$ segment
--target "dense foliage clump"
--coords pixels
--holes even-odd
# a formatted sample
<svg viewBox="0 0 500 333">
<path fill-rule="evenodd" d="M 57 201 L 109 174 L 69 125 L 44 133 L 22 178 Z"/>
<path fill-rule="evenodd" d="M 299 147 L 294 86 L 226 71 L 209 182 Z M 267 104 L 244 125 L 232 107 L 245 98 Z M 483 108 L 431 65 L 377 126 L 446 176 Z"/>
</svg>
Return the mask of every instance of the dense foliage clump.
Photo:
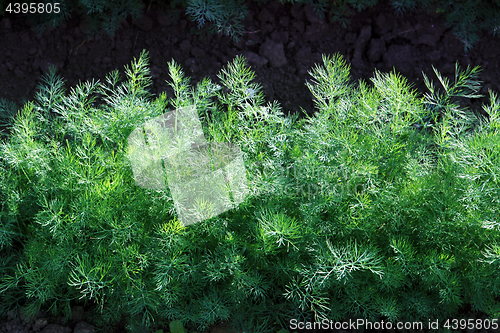
<svg viewBox="0 0 500 333">
<path fill-rule="evenodd" d="M 278 102 L 266 103 L 260 85 L 252 82 L 254 74 L 240 56 L 219 73 L 219 85 L 206 78 L 193 87 L 176 62 L 169 63 L 170 83 L 176 95 L 151 96 L 147 54 L 143 53 L 126 71 L 127 79 L 121 82 L 117 71 L 110 73 L 104 82 L 84 82 L 67 93 L 62 79 L 52 70 L 44 77 L 34 101 L 28 103 L 12 118 L 12 108 L 5 101 L 0 108 L 6 128 L 0 143 L 0 310 L 1 314 L 21 306 L 30 315 L 41 309 L 71 317 L 71 305 L 82 303 L 94 309 L 93 321 L 104 332 L 124 317 L 131 332 L 156 328 L 161 322 L 177 320 L 201 330 L 219 321 L 229 321 L 238 328 L 252 332 L 270 332 L 289 327 L 290 319 L 305 320 L 360 318 L 394 321 L 463 318 L 467 308 L 495 319 L 500 315 L 500 101 L 492 91 L 489 105 L 483 106 L 488 117 L 479 117 L 459 105 L 457 98 L 478 96 L 477 68 L 458 69 L 452 82 L 438 75 L 443 91 L 426 79 L 430 93 L 420 98 L 399 74 L 376 72 L 371 84 L 350 82 L 349 68 L 340 56 L 326 57 L 312 70 L 309 85 L 318 110 L 312 117 L 285 116 Z M 134 128 L 168 111 L 195 105 L 207 142 L 232 142 L 242 149 L 250 194 L 239 206 L 207 220 L 184 227 L 178 220 L 169 188 L 153 190 L 136 187 L 127 152 L 127 138 Z"/>
</svg>

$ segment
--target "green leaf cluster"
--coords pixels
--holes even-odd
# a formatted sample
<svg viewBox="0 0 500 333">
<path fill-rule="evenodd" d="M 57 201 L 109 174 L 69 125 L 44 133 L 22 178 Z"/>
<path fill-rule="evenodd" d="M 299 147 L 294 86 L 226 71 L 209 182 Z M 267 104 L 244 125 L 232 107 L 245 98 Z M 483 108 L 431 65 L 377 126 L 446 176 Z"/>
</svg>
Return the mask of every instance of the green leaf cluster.
<svg viewBox="0 0 500 333">
<path fill-rule="evenodd" d="M 500 101 L 495 93 L 490 92 L 490 104 L 483 107 L 487 117 L 479 117 L 460 106 L 458 99 L 478 96 L 477 68 L 459 69 L 453 81 L 439 76 L 441 91 L 426 78 L 429 94 L 420 97 L 399 74 L 376 72 L 370 83 L 350 81 L 349 67 L 341 56 L 327 56 L 310 71 L 312 79 L 307 83 L 318 109 L 313 116 L 284 115 L 278 102 L 266 103 L 261 85 L 253 82 L 255 74 L 240 56 L 220 71 L 218 84 L 206 78 L 194 86 L 174 60 L 168 64 L 173 96 L 151 94 L 147 56 L 145 52 L 128 67 L 123 82 L 115 70 L 102 82 L 85 82 L 65 92 L 63 80 L 51 69 L 40 85 L 36 97 L 7 121 L 8 130 L 0 143 L 0 309 L 3 314 L 20 306 L 31 316 L 41 309 L 71 317 L 71 305 L 82 303 L 94 309 L 92 321 L 104 332 L 126 317 L 129 331 L 153 331 L 173 322 L 201 331 L 220 321 L 229 321 L 241 331 L 270 332 L 289 327 L 290 321 L 335 320 L 357 317 L 375 320 L 405 321 L 466 317 L 465 307 L 494 318 L 500 316 L 500 208 Z M 170 189 L 150 190 L 136 186 L 127 153 L 127 136 L 144 122 L 168 111 L 195 104 L 207 142 L 232 142 L 242 149 L 250 194 L 239 206 L 215 217 L 186 227 L 178 221 Z"/>
</svg>

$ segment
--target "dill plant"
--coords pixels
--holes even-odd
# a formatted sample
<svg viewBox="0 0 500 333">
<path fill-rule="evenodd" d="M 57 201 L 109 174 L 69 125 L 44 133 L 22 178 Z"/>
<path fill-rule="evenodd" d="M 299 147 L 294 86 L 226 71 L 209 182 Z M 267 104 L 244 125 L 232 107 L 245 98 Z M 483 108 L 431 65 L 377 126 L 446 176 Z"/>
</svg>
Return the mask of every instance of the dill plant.
<svg viewBox="0 0 500 333">
<path fill-rule="evenodd" d="M 212 33 L 222 33 L 225 35 L 232 36 L 237 42 L 244 29 L 241 23 L 245 17 L 247 8 L 245 4 L 241 0 L 235 1 L 231 0 L 227 1 L 201 0 L 189 0 L 187 4 L 186 12 L 192 19 L 198 23 L 198 29 L 201 29 L 207 23 L 213 24 L 209 30 Z"/>
<path fill-rule="evenodd" d="M 242 0 L 233 1 L 227 0 L 220 1 L 216 0 L 119 0 L 108 1 L 87 0 L 70 0 L 60 3 L 61 12 L 56 13 L 30 14 L 28 18 L 34 20 L 37 32 L 41 33 L 51 26 L 58 27 L 71 18 L 73 14 L 83 16 L 87 25 L 87 37 L 91 38 L 99 36 L 103 33 L 112 36 L 120 27 L 121 23 L 129 17 L 135 20 L 144 14 L 145 9 L 149 11 L 153 2 L 167 10 L 181 7 L 192 21 L 197 23 L 198 30 L 227 35 L 238 41 L 244 32 L 243 22 L 247 14 L 247 4 Z M 412 12 L 419 7 L 437 13 L 443 14 L 446 24 L 453 28 L 454 33 L 463 42 L 465 51 L 471 50 L 474 44 L 478 41 L 481 30 L 487 30 L 497 37 L 500 30 L 500 5 L 497 0 L 459 0 L 447 1 L 425 0 L 390 0 L 396 15 L 408 12 Z M 327 14 L 335 21 L 339 22 L 344 28 L 348 25 L 353 9 L 359 12 L 373 7 L 378 4 L 379 0 L 277 0 L 282 4 L 301 4 L 310 5 L 318 17 L 323 17 Z M 5 9 L 8 5 L 7 1 L 0 0 L 0 8 Z M 269 3 L 269 0 L 253 0 L 261 4 Z M 41 2 L 46 4 L 51 1 L 44 0 Z M 19 3 L 30 3 L 24 0 Z"/>
<path fill-rule="evenodd" d="M 480 1 L 466 0 L 445 1 L 425 0 L 394 0 L 390 1 L 396 15 L 414 11 L 418 7 L 437 13 L 443 14 L 445 23 L 452 28 L 455 34 L 462 42 L 466 52 L 471 50 L 474 44 L 478 42 L 481 30 L 487 30 L 497 37 L 500 30 L 500 6 L 497 0 L 484 0 Z M 207 21 L 212 23 L 211 32 L 224 33 L 231 36 L 236 40 L 241 36 L 244 30 L 241 23 L 246 16 L 246 7 L 240 2 L 205 0 L 188 0 L 186 7 L 186 12 L 198 25 L 199 30 Z M 317 17 L 324 17 L 328 13 L 334 21 L 339 22 L 343 27 L 347 27 L 353 9 L 359 12 L 373 7 L 378 4 L 379 0 L 337 0 L 333 1 L 323 0 L 278 0 L 283 4 L 303 4 L 310 5 Z M 260 4 L 267 3 L 267 0 L 254 0 Z"/>
<path fill-rule="evenodd" d="M 290 320 L 339 320 L 355 316 L 374 320 L 421 320 L 463 316 L 465 304 L 491 318 L 499 317 L 499 237 L 500 101 L 492 91 L 489 105 L 483 107 L 489 117 L 478 118 L 454 102 L 455 97 L 474 97 L 478 92 L 477 69 L 459 70 L 453 82 L 439 77 L 445 91 L 441 92 L 426 79 L 431 92 L 420 98 L 398 74 L 376 72 L 371 84 L 350 82 L 349 68 L 341 56 L 326 57 L 310 71 L 312 79 L 308 84 L 318 109 L 312 117 L 285 116 L 278 102 L 265 103 L 261 85 L 253 82 L 255 74 L 239 56 L 218 74 L 220 83 L 205 79 L 193 86 L 174 60 L 167 65 L 174 96 L 151 96 L 147 53 L 143 53 L 126 70 L 126 81 L 121 81 L 117 71 L 108 74 L 104 82 L 85 82 L 66 93 L 62 79 L 52 69 L 40 84 L 38 95 L 18 112 L 0 146 L 0 252 L 0 289 L 3 313 L 20 306 L 33 315 L 41 308 L 70 317 L 72 304 L 84 303 L 93 309 L 93 322 L 103 331 L 108 331 L 124 316 L 132 333 L 153 330 L 170 321 L 181 321 L 186 326 L 200 331 L 220 321 L 228 321 L 242 331 L 273 332 L 289 326 Z M 231 142 L 242 148 L 250 194 L 239 206 L 207 220 L 185 227 L 177 219 L 170 189 L 149 190 L 137 187 L 126 155 L 128 134 L 139 125 L 172 109 L 195 105 L 208 142 Z"/>
</svg>

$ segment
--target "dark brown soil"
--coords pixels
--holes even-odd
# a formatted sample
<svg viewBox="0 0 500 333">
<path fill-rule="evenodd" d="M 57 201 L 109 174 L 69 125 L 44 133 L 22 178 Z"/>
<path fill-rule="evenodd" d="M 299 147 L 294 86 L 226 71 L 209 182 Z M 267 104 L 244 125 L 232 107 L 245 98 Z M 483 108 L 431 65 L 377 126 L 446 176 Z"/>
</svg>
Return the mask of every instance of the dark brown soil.
<svg viewBox="0 0 500 333">
<path fill-rule="evenodd" d="M 246 32 L 237 44 L 230 37 L 215 35 L 195 35 L 196 27 L 180 10 L 166 12 L 153 6 L 138 22 L 125 22 L 113 38 L 105 36 L 98 40 L 85 40 L 84 24 L 76 17 L 67 22 L 65 26 L 47 31 L 40 36 L 33 32 L 24 17 L 8 16 L 0 20 L 0 96 L 21 105 L 23 101 L 32 99 L 41 74 L 52 64 L 58 67 L 58 73 L 66 79 L 69 88 L 81 81 L 103 78 L 110 71 L 127 65 L 145 49 L 149 51 L 151 71 L 154 83 L 152 93 L 173 92 L 164 80 L 169 80 L 167 63 L 173 59 L 181 65 L 194 84 L 207 76 L 218 82 L 216 74 L 237 55 L 243 54 L 256 74 L 256 81 L 261 83 L 267 99 L 279 101 L 285 112 L 298 112 L 302 108 L 310 114 L 314 111 L 312 97 L 304 83 L 313 64 L 320 63 L 322 54 L 342 54 L 350 64 L 353 79 L 369 79 L 376 68 L 384 72 L 394 69 L 406 77 L 422 92 L 426 92 L 422 77 L 422 71 L 433 79 L 432 65 L 448 78 L 454 74 L 455 61 L 463 67 L 481 65 L 482 93 L 487 95 L 488 89 L 500 92 L 500 40 L 485 32 L 472 51 L 466 54 L 462 44 L 444 24 L 441 16 L 421 11 L 396 17 L 392 6 L 382 4 L 363 12 L 354 14 L 347 29 L 315 16 L 311 8 L 300 5 L 282 5 L 276 2 L 260 7 L 249 0 L 249 12 L 244 24 Z M 28 322 L 16 319 L 13 313 L 0 322 L 0 332 L 93 332 L 85 323 L 84 309 L 74 306 L 74 322 L 62 324 L 42 315 Z M 476 109 L 488 100 L 484 99 L 470 105 Z M 213 328 L 212 332 L 230 332 L 218 326 Z M 117 332 L 123 331 L 124 327 L 116 327 Z M 167 324 L 163 332 L 168 332 Z"/>
<path fill-rule="evenodd" d="M 244 24 L 246 32 L 237 44 L 228 36 L 214 35 L 193 35 L 197 27 L 179 10 L 166 12 L 154 7 L 136 22 L 125 22 L 113 38 L 105 36 L 98 40 L 85 40 L 83 19 L 75 18 L 62 27 L 37 35 L 29 27 L 25 18 L 13 16 L 5 17 L 0 21 L 0 96 L 21 105 L 23 99 L 32 99 L 41 74 L 52 64 L 59 69 L 58 73 L 66 79 L 69 86 L 74 86 L 80 81 L 103 78 L 110 71 L 127 65 L 145 49 L 149 51 L 154 93 L 171 92 L 165 80 L 169 80 L 167 63 L 173 59 L 182 66 L 194 84 L 207 75 L 217 81 L 216 74 L 238 54 L 244 55 L 257 75 L 257 81 L 261 82 L 268 100 L 278 100 L 285 111 L 299 111 L 301 107 L 310 113 L 314 110 L 311 96 L 303 82 L 310 77 L 307 72 L 316 63 L 321 63 L 321 54 L 341 53 L 351 64 L 353 79 L 370 78 L 375 68 L 387 72 L 394 68 L 424 93 L 425 89 L 422 78 L 422 71 L 434 78 L 431 67 L 436 67 L 443 75 L 452 76 L 456 60 L 463 66 L 478 65 L 482 68 L 483 94 L 489 90 L 500 91 L 500 40 L 487 32 L 482 33 L 481 40 L 469 54 L 465 53 L 461 42 L 444 23 L 441 16 L 421 11 L 397 17 L 391 6 L 382 4 L 363 12 L 354 14 L 348 28 L 344 30 L 338 23 L 329 23 L 329 18 L 319 19 L 307 5 L 283 5 L 276 2 L 261 7 L 249 0 L 249 12 Z"/>
</svg>

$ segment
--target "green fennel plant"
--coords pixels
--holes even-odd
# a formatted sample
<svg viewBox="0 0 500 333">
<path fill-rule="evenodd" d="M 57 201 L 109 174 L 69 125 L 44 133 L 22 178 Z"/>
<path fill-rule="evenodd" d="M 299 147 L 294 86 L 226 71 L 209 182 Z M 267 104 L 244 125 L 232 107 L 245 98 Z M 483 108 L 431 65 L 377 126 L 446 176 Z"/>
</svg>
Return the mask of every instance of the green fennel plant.
<svg viewBox="0 0 500 333">
<path fill-rule="evenodd" d="M 93 310 L 91 320 L 103 332 L 109 331 L 124 317 L 130 332 L 154 331 L 177 319 L 189 328 L 203 330 L 220 321 L 228 321 L 240 331 L 273 332 L 289 327 L 290 320 L 339 320 L 355 317 L 396 321 L 466 317 L 466 306 L 493 319 L 500 315 L 499 175 L 500 171 L 500 100 L 490 91 L 490 104 L 483 107 L 488 117 L 478 118 L 453 101 L 457 97 L 473 97 L 478 94 L 477 69 L 458 70 L 454 82 L 437 75 L 445 91 L 441 92 L 426 79 L 430 92 L 421 98 L 399 74 L 376 72 L 371 84 L 350 81 L 349 67 L 341 56 L 327 56 L 310 71 L 312 80 L 307 83 L 318 109 L 311 117 L 285 116 L 278 102 L 266 103 L 260 84 L 252 82 L 256 75 L 239 56 L 220 71 L 218 84 L 207 78 L 193 86 L 175 61 L 168 63 L 173 96 L 152 96 L 146 51 L 127 68 L 124 82 L 114 70 L 101 82 L 84 82 L 67 92 L 53 68 L 46 74 L 33 101 L 27 103 L 7 125 L 10 133 L 0 142 L 0 289 L 2 314 L 21 306 L 31 316 L 41 309 L 70 318 L 73 304 L 85 304 Z M 150 190 L 136 186 L 127 153 L 127 138 L 135 128 L 169 110 L 195 105 L 207 142 L 231 142 L 241 148 L 251 194 L 237 207 L 209 219 L 184 227 L 178 220 L 170 188 Z"/>
</svg>

